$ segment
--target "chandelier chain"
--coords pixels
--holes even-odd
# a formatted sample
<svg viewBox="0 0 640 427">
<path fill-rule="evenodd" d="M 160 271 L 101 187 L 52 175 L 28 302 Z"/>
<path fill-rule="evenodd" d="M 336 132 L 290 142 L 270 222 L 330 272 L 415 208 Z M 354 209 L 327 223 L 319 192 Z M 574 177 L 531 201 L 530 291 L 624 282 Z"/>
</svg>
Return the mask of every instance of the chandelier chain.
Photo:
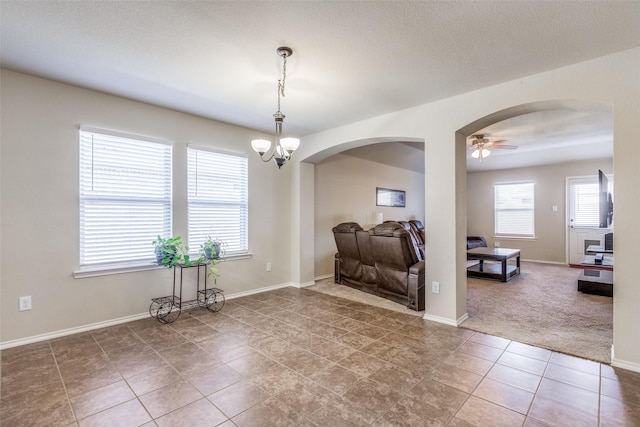
<svg viewBox="0 0 640 427">
<path fill-rule="evenodd" d="M 278 113 L 280 113 L 281 103 L 281 96 L 284 97 L 285 95 L 285 91 L 286 69 L 286 65 L 287 57 L 288 55 L 284 54 L 286 55 L 282 55 L 283 60 L 282 73 L 282 78 L 278 80 L 278 102 L 277 109 Z"/>
</svg>

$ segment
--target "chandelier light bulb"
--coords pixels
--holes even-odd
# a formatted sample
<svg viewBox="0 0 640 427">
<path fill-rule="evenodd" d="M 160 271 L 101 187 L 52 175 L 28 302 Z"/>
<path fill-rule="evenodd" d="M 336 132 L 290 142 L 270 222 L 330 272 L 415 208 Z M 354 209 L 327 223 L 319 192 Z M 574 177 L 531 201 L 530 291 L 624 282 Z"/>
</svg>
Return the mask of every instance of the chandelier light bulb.
<svg viewBox="0 0 640 427">
<path fill-rule="evenodd" d="M 253 150 L 257 152 L 259 155 L 263 155 L 266 152 L 271 148 L 271 142 L 265 139 L 256 139 L 251 141 L 251 143 Z"/>
<path fill-rule="evenodd" d="M 290 154 L 292 154 L 299 147 L 300 141 L 298 138 L 286 137 L 288 138 L 283 138 L 280 140 L 280 144 L 284 150 L 285 150 Z"/>
</svg>

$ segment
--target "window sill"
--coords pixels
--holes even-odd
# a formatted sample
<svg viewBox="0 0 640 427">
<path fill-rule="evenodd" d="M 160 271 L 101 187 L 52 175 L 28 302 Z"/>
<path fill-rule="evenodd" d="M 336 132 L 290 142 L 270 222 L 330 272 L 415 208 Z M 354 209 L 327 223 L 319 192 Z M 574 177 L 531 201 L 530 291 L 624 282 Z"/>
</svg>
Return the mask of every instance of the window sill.
<svg viewBox="0 0 640 427">
<path fill-rule="evenodd" d="M 90 266 L 81 268 L 73 273 L 74 278 L 78 279 L 92 277 L 135 272 L 159 269 L 164 268 L 164 267 L 155 263 L 150 261 L 138 263 L 129 263 L 115 264 L 107 266 L 104 265 L 100 266 Z"/>
<path fill-rule="evenodd" d="M 510 236 L 505 235 L 501 236 L 493 236 L 494 240 L 521 240 L 534 241 L 538 239 L 535 237 L 515 236 Z"/>
<path fill-rule="evenodd" d="M 110 265 L 92 266 L 85 267 L 73 272 L 73 278 L 78 279 L 119 274 L 161 269 L 166 268 L 151 261 L 142 261 L 144 262 L 114 264 Z M 252 257 L 252 253 L 241 253 L 243 254 L 226 255 L 224 261 L 233 261 L 245 259 L 249 259 Z"/>
</svg>

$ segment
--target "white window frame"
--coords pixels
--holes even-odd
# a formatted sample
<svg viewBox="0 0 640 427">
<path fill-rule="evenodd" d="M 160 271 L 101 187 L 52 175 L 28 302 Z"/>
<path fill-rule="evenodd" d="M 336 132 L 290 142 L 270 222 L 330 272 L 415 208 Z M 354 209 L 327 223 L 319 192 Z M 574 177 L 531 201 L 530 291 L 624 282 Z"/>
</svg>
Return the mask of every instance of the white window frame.
<svg viewBox="0 0 640 427">
<path fill-rule="evenodd" d="M 80 155 L 79 180 L 80 223 L 79 270 L 74 273 L 75 278 L 134 270 L 138 267 L 157 268 L 152 242 L 158 235 L 166 238 L 172 235 L 172 194 L 173 178 L 172 173 L 173 143 L 169 141 L 85 126 L 81 126 L 79 132 Z"/>
<path fill-rule="evenodd" d="M 535 183 L 532 181 L 521 181 L 519 182 L 512 182 L 498 183 L 494 184 L 494 237 L 501 238 L 514 238 L 531 239 L 535 238 Z M 517 222 L 523 220 L 508 214 L 516 214 L 519 213 L 530 213 L 530 223 L 524 224 L 517 224 Z M 512 192 L 511 203 L 508 199 L 508 194 L 503 193 L 510 188 Z M 510 219 L 513 226 L 511 227 L 507 224 L 500 222 L 501 218 L 506 221 Z M 523 194 L 524 191 L 528 191 L 530 186 L 530 193 Z"/>
<path fill-rule="evenodd" d="M 187 241 L 191 252 L 195 254 L 207 236 L 224 241 L 225 258 L 242 258 L 250 255 L 248 248 L 248 154 L 223 151 L 207 147 L 187 144 L 187 223 L 188 234 Z M 230 187 L 221 190 L 226 185 Z"/>
</svg>

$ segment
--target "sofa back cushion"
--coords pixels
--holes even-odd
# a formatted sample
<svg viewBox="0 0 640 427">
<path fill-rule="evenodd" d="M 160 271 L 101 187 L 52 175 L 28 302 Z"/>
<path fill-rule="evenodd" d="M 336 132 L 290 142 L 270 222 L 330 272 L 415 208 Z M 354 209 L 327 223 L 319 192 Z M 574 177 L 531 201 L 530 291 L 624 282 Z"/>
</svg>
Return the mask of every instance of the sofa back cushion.
<svg viewBox="0 0 640 427">
<path fill-rule="evenodd" d="M 408 275 L 410 267 L 419 261 L 409 232 L 401 225 L 397 223 L 383 223 L 370 230 L 369 229 L 370 242 L 373 255 L 375 262 L 378 288 L 392 293 L 407 295 Z"/>
<path fill-rule="evenodd" d="M 406 221 L 398 221 L 410 235 L 414 250 L 415 250 L 417 257 L 419 261 L 424 260 L 424 245 L 421 243 L 421 239 L 416 230 L 411 226 L 410 222 Z"/>
<path fill-rule="evenodd" d="M 360 281 L 362 275 L 361 266 L 360 254 L 356 237 L 356 232 L 363 230 L 357 223 L 351 222 L 339 224 L 332 229 L 340 260 L 340 276 L 342 280 L 352 283 L 356 283 Z"/>
<path fill-rule="evenodd" d="M 371 247 L 369 232 L 360 230 L 356 232 L 356 239 L 360 253 L 360 257 L 362 265 L 362 275 L 361 279 L 363 283 L 372 286 L 376 284 L 376 278 L 375 261 Z"/>
<path fill-rule="evenodd" d="M 415 233 L 419 236 L 422 245 L 425 245 L 426 241 L 425 229 L 423 224 L 421 221 L 417 220 L 409 220 L 409 224 L 410 223 L 412 228 L 417 232 Z"/>
</svg>

